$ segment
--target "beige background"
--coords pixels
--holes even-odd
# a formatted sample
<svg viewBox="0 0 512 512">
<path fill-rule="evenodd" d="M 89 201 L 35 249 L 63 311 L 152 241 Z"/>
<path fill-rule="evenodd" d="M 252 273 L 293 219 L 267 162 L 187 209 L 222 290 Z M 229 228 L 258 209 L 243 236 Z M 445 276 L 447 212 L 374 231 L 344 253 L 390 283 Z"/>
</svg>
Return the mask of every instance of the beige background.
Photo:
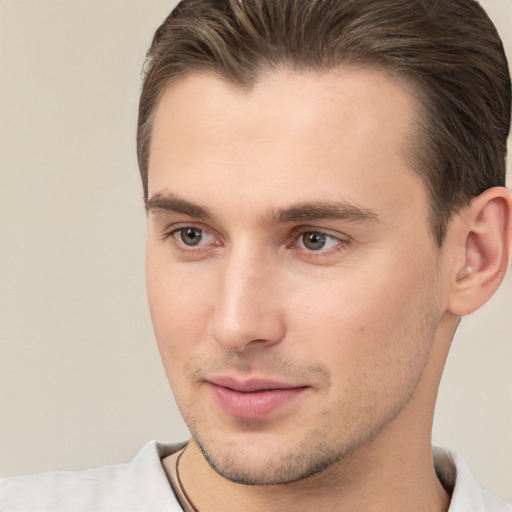
<svg viewBox="0 0 512 512">
<path fill-rule="evenodd" d="M 143 270 L 145 223 L 134 145 L 140 66 L 153 32 L 175 2 L 156 0 L 0 0 L 0 472 L 1 476 L 52 469 L 77 468 L 130 460 L 148 439 L 173 440 L 186 438 L 186 429 L 179 418 L 159 362 L 146 305 Z M 442 385 L 433 442 L 458 450 L 468 461 L 484 486 L 512 501 L 512 277 L 510 272 L 498 295 L 478 313 L 465 320 L 457 336 Z M 512 0 L 488 0 L 483 2 L 496 22 L 512 56 Z"/>
</svg>

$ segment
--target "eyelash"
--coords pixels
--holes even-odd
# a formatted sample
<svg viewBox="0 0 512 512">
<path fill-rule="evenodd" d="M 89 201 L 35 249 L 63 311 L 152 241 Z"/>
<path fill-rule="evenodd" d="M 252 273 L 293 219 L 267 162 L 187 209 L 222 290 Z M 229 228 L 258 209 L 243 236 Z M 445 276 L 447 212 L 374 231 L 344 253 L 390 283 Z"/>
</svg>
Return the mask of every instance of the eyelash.
<svg viewBox="0 0 512 512">
<path fill-rule="evenodd" d="M 323 230 L 309 227 L 297 227 L 292 235 L 294 248 L 302 251 L 308 257 L 317 258 L 330 256 L 345 249 L 349 244 L 348 238 L 341 238 Z M 335 246 L 324 250 L 320 250 L 316 251 L 304 249 L 295 246 L 304 234 L 316 234 L 324 236 L 329 239 L 334 240 L 337 242 Z"/>
<path fill-rule="evenodd" d="M 330 256 L 335 253 L 345 249 L 350 243 L 349 239 L 341 238 L 323 230 L 310 227 L 297 227 L 292 233 L 292 242 L 286 244 L 286 248 L 301 250 L 306 257 L 316 258 Z M 175 225 L 169 228 L 162 236 L 162 240 L 174 239 L 173 244 L 180 252 L 191 255 L 204 252 L 206 248 L 212 246 L 190 246 L 177 239 L 175 235 L 185 229 L 193 229 L 211 235 L 217 240 L 216 236 L 211 234 L 208 230 L 198 225 L 190 224 L 185 224 L 177 226 Z M 336 245 L 326 250 L 321 249 L 317 251 L 305 249 L 296 246 L 300 239 L 304 234 L 316 234 L 324 236 L 329 239 L 337 241 Z M 219 241 L 214 245 L 218 246 L 222 243 Z"/>
<path fill-rule="evenodd" d="M 191 229 L 195 230 L 200 231 L 207 234 L 211 234 L 208 230 L 200 226 L 191 224 L 184 224 L 182 225 L 174 225 L 167 230 L 162 236 L 162 240 L 172 240 L 174 247 L 183 253 L 191 255 L 204 252 L 206 246 L 189 246 L 182 242 L 177 239 L 175 235 L 181 231 L 187 229 Z M 210 235 L 216 239 L 218 238 L 213 235 Z M 219 242 L 216 246 L 221 244 Z"/>
</svg>

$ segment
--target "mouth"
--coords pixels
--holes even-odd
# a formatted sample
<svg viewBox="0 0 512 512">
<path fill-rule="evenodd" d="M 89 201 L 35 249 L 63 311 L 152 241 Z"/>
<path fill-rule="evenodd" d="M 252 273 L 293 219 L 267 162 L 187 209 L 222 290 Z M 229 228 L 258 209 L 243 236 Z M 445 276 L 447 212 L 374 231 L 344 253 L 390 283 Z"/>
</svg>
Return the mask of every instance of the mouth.
<svg viewBox="0 0 512 512">
<path fill-rule="evenodd" d="M 307 390 L 310 386 L 299 385 L 268 379 L 258 379 L 238 380 L 230 377 L 220 376 L 207 380 L 215 401 L 225 413 L 234 418 L 258 420 L 266 417 L 278 409 L 283 409 Z"/>
</svg>

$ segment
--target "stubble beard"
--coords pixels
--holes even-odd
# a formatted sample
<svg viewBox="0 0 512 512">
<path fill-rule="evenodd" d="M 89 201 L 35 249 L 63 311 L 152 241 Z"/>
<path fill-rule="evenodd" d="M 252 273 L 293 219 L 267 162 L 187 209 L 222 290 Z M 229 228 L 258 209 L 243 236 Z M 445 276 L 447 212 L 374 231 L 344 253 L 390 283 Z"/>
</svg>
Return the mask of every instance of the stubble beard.
<svg viewBox="0 0 512 512">
<path fill-rule="evenodd" d="M 238 431 L 247 433 L 247 443 L 240 447 L 232 444 L 228 433 L 224 438 L 221 432 L 210 434 L 204 418 L 186 413 L 195 410 L 188 403 L 181 411 L 195 443 L 210 466 L 217 474 L 234 483 L 253 486 L 277 486 L 310 480 L 312 484 L 323 481 L 351 479 L 357 454 L 365 446 L 370 446 L 372 442 L 405 408 L 414 394 L 423 374 L 440 320 L 433 307 L 424 318 L 424 323 L 414 334 L 406 330 L 401 333 L 407 339 L 422 337 L 423 341 L 422 349 L 414 354 L 409 362 L 409 372 L 407 378 L 397 387 L 392 385 L 382 397 L 387 403 L 384 409 L 376 402 L 365 400 L 372 391 L 364 385 L 375 380 L 362 369 L 352 383 L 357 393 L 343 399 L 316 415 L 320 421 L 300 438 L 295 437 L 291 443 L 287 435 L 282 435 L 281 441 L 274 435 L 274 441 L 267 445 L 263 443 L 257 446 L 258 453 L 264 453 L 266 457 L 264 463 L 251 461 L 251 442 L 257 445 L 259 438 L 250 436 L 265 428 L 264 424 L 258 425 L 250 420 L 239 420 Z M 297 368 L 297 373 L 319 374 L 327 384 L 331 377 L 322 367 Z M 264 368 L 285 369 L 289 363 L 279 360 L 274 364 L 266 360 Z M 244 370 L 251 371 L 252 363 L 244 360 Z M 333 410 L 337 411 L 334 418 L 339 421 L 333 421 Z"/>
<path fill-rule="evenodd" d="M 351 454 L 354 450 L 353 446 L 337 447 L 339 451 L 333 452 L 332 447 L 322 439 L 323 433 L 313 432 L 310 436 L 314 441 L 310 441 L 301 444 L 296 450 L 278 455 L 274 454 L 269 456 L 263 469 L 254 469 L 245 458 L 245 463 L 230 455 L 220 456 L 198 437 L 193 435 L 194 440 L 208 464 L 217 474 L 234 483 L 251 486 L 273 486 L 291 484 L 311 478 L 322 473 Z"/>
<path fill-rule="evenodd" d="M 417 381 L 399 403 L 394 403 L 384 414 L 380 413 L 379 422 L 375 421 L 376 416 L 366 411 L 367 422 L 361 422 L 361 412 L 357 405 L 353 408 L 344 404 L 347 412 L 344 416 L 342 424 L 330 423 L 328 410 L 319 416 L 326 416 L 326 421 L 304 434 L 302 438 L 290 443 L 286 436 L 278 446 L 257 445 L 258 453 L 265 453 L 266 457 L 264 462 L 255 463 L 251 459 L 251 449 L 246 451 L 230 444 L 229 434 L 225 439 L 211 437 L 202 421 L 187 421 L 193 440 L 212 469 L 222 477 L 234 483 L 252 486 L 268 486 L 287 485 L 308 480 L 312 483 L 321 481 L 344 480 L 353 476 L 354 462 L 352 455 L 373 440 L 403 409 L 409 401 L 416 387 Z M 247 446 L 249 446 L 251 433 L 255 432 L 254 425 L 240 421 L 239 429 L 247 431 Z"/>
</svg>

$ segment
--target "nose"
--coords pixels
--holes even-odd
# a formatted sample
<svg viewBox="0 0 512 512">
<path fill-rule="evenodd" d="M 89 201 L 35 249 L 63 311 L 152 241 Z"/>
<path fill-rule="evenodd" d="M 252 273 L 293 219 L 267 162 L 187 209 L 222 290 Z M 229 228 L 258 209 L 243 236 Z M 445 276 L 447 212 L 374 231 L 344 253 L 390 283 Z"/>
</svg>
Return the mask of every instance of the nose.
<svg viewBox="0 0 512 512">
<path fill-rule="evenodd" d="M 278 272 L 264 257 L 233 252 L 223 263 L 223 268 L 219 279 L 217 299 L 209 328 L 209 334 L 221 347 L 228 351 L 235 352 L 240 352 L 250 347 L 258 346 L 262 347 L 274 345 L 283 339 L 285 332 L 285 326 L 282 308 L 278 298 L 279 279 L 277 277 Z"/>
</svg>

